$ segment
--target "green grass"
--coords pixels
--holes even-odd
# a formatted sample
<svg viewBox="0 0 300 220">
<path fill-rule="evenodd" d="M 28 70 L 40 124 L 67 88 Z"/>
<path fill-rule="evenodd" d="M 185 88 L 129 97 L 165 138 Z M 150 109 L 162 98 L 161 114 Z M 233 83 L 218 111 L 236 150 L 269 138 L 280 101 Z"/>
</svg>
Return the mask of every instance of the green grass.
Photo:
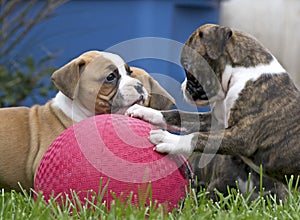
<svg viewBox="0 0 300 220">
<path fill-rule="evenodd" d="M 184 207 L 181 201 L 178 208 L 165 213 L 163 207 L 151 202 L 149 206 L 144 206 L 143 201 L 141 204 L 134 206 L 129 202 L 131 198 L 126 201 L 122 202 L 116 198 L 113 202 L 109 211 L 106 209 L 106 205 L 100 202 L 103 196 L 103 193 L 94 194 L 91 200 L 86 202 L 84 205 L 79 205 L 80 203 L 76 193 L 72 193 L 73 199 L 66 198 L 60 206 L 56 201 L 57 198 L 52 198 L 46 203 L 41 194 L 37 194 L 36 200 L 33 199 L 33 191 L 29 193 L 26 192 L 18 193 L 14 191 L 5 193 L 3 189 L 0 193 L 0 219 L 81 219 L 160 219 L 180 219 L 184 220 L 193 219 L 252 219 L 300 219 L 300 195 L 299 191 L 294 190 L 295 182 L 292 178 L 288 183 L 289 192 L 285 202 L 276 202 L 276 197 L 259 197 L 252 201 L 249 200 L 251 192 L 247 195 L 243 195 L 239 192 L 233 189 L 229 189 L 229 196 L 224 196 L 219 193 L 219 201 L 215 202 L 207 199 L 205 190 L 201 190 L 197 195 L 194 190 L 189 189 L 184 202 Z"/>
</svg>

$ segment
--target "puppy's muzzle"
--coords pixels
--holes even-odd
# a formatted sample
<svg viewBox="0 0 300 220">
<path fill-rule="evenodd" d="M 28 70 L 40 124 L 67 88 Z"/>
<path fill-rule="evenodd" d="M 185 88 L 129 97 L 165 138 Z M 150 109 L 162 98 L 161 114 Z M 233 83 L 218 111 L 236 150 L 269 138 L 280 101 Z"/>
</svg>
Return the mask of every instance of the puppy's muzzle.
<svg viewBox="0 0 300 220">
<path fill-rule="evenodd" d="M 146 99 L 146 95 L 145 94 L 141 94 L 138 100 L 133 103 L 134 104 L 143 104 Z"/>
<path fill-rule="evenodd" d="M 143 84 L 138 82 L 134 87 L 139 94 L 143 94 L 144 92 L 143 88 L 144 90 Z"/>
<path fill-rule="evenodd" d="M 193 75 L 187 73 L 187 82 L 186 87 L 187 95 L 189 95 L 191 99 L 195 101 L 198 100 L 208 100 L 208 99 L 207 95 L 202 86 L 195 78 Z"/>
<path fill-rule="evenodd" d="M 138 99 L 134 104 L 142 104 L 147 98 L 147 94 L 145 93 L 145 89 L 142 83 L 138 82 L 134 87 L 138 93 L 139 94 L 140 94 L 139 98 Z"/>
</svg>

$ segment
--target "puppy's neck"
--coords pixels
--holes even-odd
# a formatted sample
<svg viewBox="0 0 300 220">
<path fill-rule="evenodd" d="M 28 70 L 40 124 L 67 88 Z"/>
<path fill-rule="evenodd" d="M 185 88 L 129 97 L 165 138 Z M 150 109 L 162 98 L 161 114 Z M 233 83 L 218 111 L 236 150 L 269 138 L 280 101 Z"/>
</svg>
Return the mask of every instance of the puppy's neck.
<svg viewBox="0 0 300 220">
<path fill-rule="evenodd" d="M 75 122 L 78 122 L 82 120 L 95 115 L 95 114 L 91 112 L 82 106 L 77 102 L 76 101 L 71 99 L 66 96 L 61 92 L 58 92 L 55 98 L 54 99 L 53 105 L 54 107 L 58 107 L 61 111 L 63 111 L 66 116 L 67 116 Z"/>
<path fill-rule="evenodd" d="M 273 59 L 269 64 L 260 64 L 253 67 L 234 67 L 228 64 L 227 64 L 223 73 L 222 80 L 222 86 L 224 91 L 226 95 L 223 101 L 222 105 L 224 105 L 224 121 L 225 127 L 227 127 L 231 109 L 234 105 L 235 102 L 248 81 L 255 81 L 261 76 L 267 74 L 282 74 L 287 72 L 280 64 L 274 56 Z"/>
<path fill-rule="evenodd" d="M 222 86 L 225 92 L 229 90 L 231 86 L 238 84 L 236 83 L 241 83 L 243 87 L 246 82 L 250 80 L 254 81 L 264 74 L 276 74 L 285 73 L 286 71 L 277 60 L 273 55 L 273 59 L 267 64 L 259 64 L 255 66 L 246 67 L 240 66 L 234 67 L 231 65 L 227 64 L 223 73 L 222 78 Z"/>
</svg>

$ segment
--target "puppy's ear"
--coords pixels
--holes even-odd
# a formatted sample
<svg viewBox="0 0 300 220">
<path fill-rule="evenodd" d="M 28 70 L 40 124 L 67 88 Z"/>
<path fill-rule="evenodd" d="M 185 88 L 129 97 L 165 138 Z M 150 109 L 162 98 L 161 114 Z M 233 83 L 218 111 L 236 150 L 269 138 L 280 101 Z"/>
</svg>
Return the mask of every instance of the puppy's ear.
<svg viewBox="0 0 300 220">
<path fill-rule="evenodd" d="M 263 53 L 265 57 L 269 57 L 269 52 L 261 48 L 264 48 L 254 37 L 246 33 L 243 33 L 238 31 L 234 31 L 233 35 L 234 35 L 226 45 L 226 50 L 231 60 L 234 64 L 238 64 L 242 62 L 248 55 L 253 56 L 257 53 L 261 53 L 258 55 L 262 56 Z"/>
<path fill-rule="evenodd" d="M 144 106 L 150 107 L 159 110 L 167 110 L 174 106 L 175 106 L 175 100 L 162 86 L 145 71 L 142 69 L 134 67 L 130 67 L 131 75 L 131 77 L 135 78 L 141 81 L 141 82 L 147 91 L 149 95 L 148 99 L 144 102 Z"/>
<path fill-rule="evenodd" d="M 85 66 L 85 60 L 81 58 L 78 58 L 73 60 L 64 66 L 57 70 L 52 74 L 51 78 L 53 82 L 59 91 L 60 91 L 65 95 L 71 99 L 74 99 L 76 95 L 76 88 L 82 71 Z"/>
<path fill-rule="evenodd" d="M 149 103 L 149 107 L 159 110 L 167 110 L 175 106 L 175 99 L 160 85 L 157 81 L 152 78 L 149 78 L 151 90 L 150 92 Z"/>
<path fill-rule="evenodd" d="M 211 59 L 215 60 L 220 57 L 225 50 L 225 46 L 227 42 L 231 37 L 232 35 L 232 31 L 230 28 L 221 26 L 212 26 L 214 27 L 209 27 L 205 29 L 201 30 L 198 31 L 198 38 L 199 36 L 201 42 L 205 48 L 207 54 Z"/>
</svg>

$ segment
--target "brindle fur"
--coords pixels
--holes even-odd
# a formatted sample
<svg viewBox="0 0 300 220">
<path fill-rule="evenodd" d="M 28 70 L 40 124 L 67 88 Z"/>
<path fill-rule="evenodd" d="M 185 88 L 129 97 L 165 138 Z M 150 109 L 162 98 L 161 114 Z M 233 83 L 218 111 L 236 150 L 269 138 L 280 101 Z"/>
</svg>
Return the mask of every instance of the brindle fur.
<svg viewBox="0 0 300 220">
<path fill-rule="evenodd" d="M 217 153 L 231 155 L 240 155 L 250 158 L 254 163 L 258 165 L 262 164 L 266 174 L 279 180 L 285 183 L 285 176 L 296 175 L 300 175 L 300 164 L 299 157 L 300 151 L 299 147 L 300 127 L 299 123 L 300 119 L 300 110 L 299 106 L 300 94 L 287 74 L 278 75 L 264 75 L 254 82 L 250 80 L 242 91 L 231 112 L 228 128 L 224 130 L 221 144 Z M 195 151 L 202 151 L 207 143 L 208 135 L 204 133 L 199 133 L 197 138 L 194 139 Z M 219 139 L 220 135 L 216 134 L 212 137 Z"/>
<path fill-rule="evenodd" d="M 212 115 L 209 113 L 204 113 L 200 114 L 196 113 L 186 112 L 175 110 L 171 110 L 169 111 L 162 111 L 162 114 L 167 125 L 172 125 L 172 127 L 182 128 L 184 129 L 179 129 L 177 130 L 181 130 L 182 133 L 190 133 L 200 131 L 209 131 L 211 126 L 210 125 L 212 119 Z M 172 130 L 171 126 L 170 128 L 166 128 L 169 130 Z M 173 131 L 177 131 L 176 129 Z"/>
<path fill-rule="evenodd" d="M 193 169 L 195 175 L 198 179 L 198 190 L 200 187 L 204 187 L 208 193 L 208 198 L 212 198 L 214 200 L 218 200 L 218 196 L 214 193 L 215 188 L 225 196 L 229 195 L 228 194 L 228 188 L 235 188 L 239 187 L 239 190 L 243 193 L 251 193 L 251 200 L 256 198 L 260 193 L 260 175 L 252 170 L 249 166 L 244 163 L 242 159 L 238 156 L 222 155 L 215 155 L 209 163 L 204 167 L 200 167 L 200 161 L 202 154 L 194 153 L 190 159 L 192 161 Z M 278 200 L 284 200 L 286 195 L 287 191 L 286 187 L 280 182 L 268 177 L 263 177 L 262 182 L 265 189 L 264 191 L 264 195 L 276 194 Z"/>
<path fill-rule="evenodd" d="M 254 185 L 258 186 L 259 175 L 243 163 L 239 156 L 246 157 L 259 167 L 262 163 L 264 174 L 264 184 L 266 188 L 283 196 L 287 188 L 281 183 L 286 183 L 286 176 L 300 176 L 300 162 L 299 158 L 300 152 L 300 109 L 299 105 L 300 94 L 287 73 L 275 74 L 266 73 L 254 81 L 248 81 L 235 102 L 231 110 L 227 128 L 208 132 L 214 115 L 199 113 L 200 127 L 199 132 L 195 133 L 192 142 L 195 151 L 210 153 L 215 153 L 214 143 L 220 143 L 217 153 L 223 155 L 217 155 L 208 166 L 202 169 L 197 168 L 198 155 L 193 161 L 194 167 L 200 179 L 209 184 L 208 189 L 218 188 L 221 192 L 227 192 L 225 185 L 232 185 L 236 177 L 241 176 L 245 177 L 248 172 L 252 172 Z M 181 62 L 187 74 L 193 74 L 199 83 L 187 83 L 187 86 L 203 86 L 205 91 L 216 94 L 220 87 L 212 81 L 218 79 L 220 83 L 227 63 L 234 67 L 255 67 L 261 64 L 269 64 L 273 59 L 272 54 L 254 38 L 248 34 L 217 25 L 204 25 L 196 30 L 187 41 L 182 53 Z M 180 127 L 188 133 L 194 129 L 192 125 L 197 118 L 194 114 L 190 116 L 177 110 L 162 112 L 167 125 Z M 193 93 L 196 88 L 186 88 L 185 93 Z M 197 92 L 193 94 L 187 94 L 192 100 L 196 98 Z M 204 58 L 201 58 L 188 48 L 192 48 Z M 208 99 L 213 96 L 208 94 Z M 208 64 L 210 69 L 204 66 Z"/>
<path fill-rule="evenodd" d="M 300 175 L 300 163 L 299 159 L 300 151 L 299 147 L 300 127 L 299 123 L 300 119 L 300 110 L 299 106 L 300 94 L 287 74 L 273 76 L 269 75 L 265 75 L 254 81 L 249 81 L 243 90 L 231 111 L 228 128 L 222 131 L 211 134 L 207 133 L 198 133 L 193 139 L 194 150 L 201 152 L 206 148 L 206 152 L 210 154 L 209 149 L 213 149 L 211 153 L 214 153 L 213 143 L 222 140 L 217 153 L 228 155 L 241 155 L 249 158 L 257 165 L 263 164 L 264 171 L 267 175 L 285 183 L 285 176 Z M 210 138 L 210 142 L 206 141 Z"/>
</svg>

